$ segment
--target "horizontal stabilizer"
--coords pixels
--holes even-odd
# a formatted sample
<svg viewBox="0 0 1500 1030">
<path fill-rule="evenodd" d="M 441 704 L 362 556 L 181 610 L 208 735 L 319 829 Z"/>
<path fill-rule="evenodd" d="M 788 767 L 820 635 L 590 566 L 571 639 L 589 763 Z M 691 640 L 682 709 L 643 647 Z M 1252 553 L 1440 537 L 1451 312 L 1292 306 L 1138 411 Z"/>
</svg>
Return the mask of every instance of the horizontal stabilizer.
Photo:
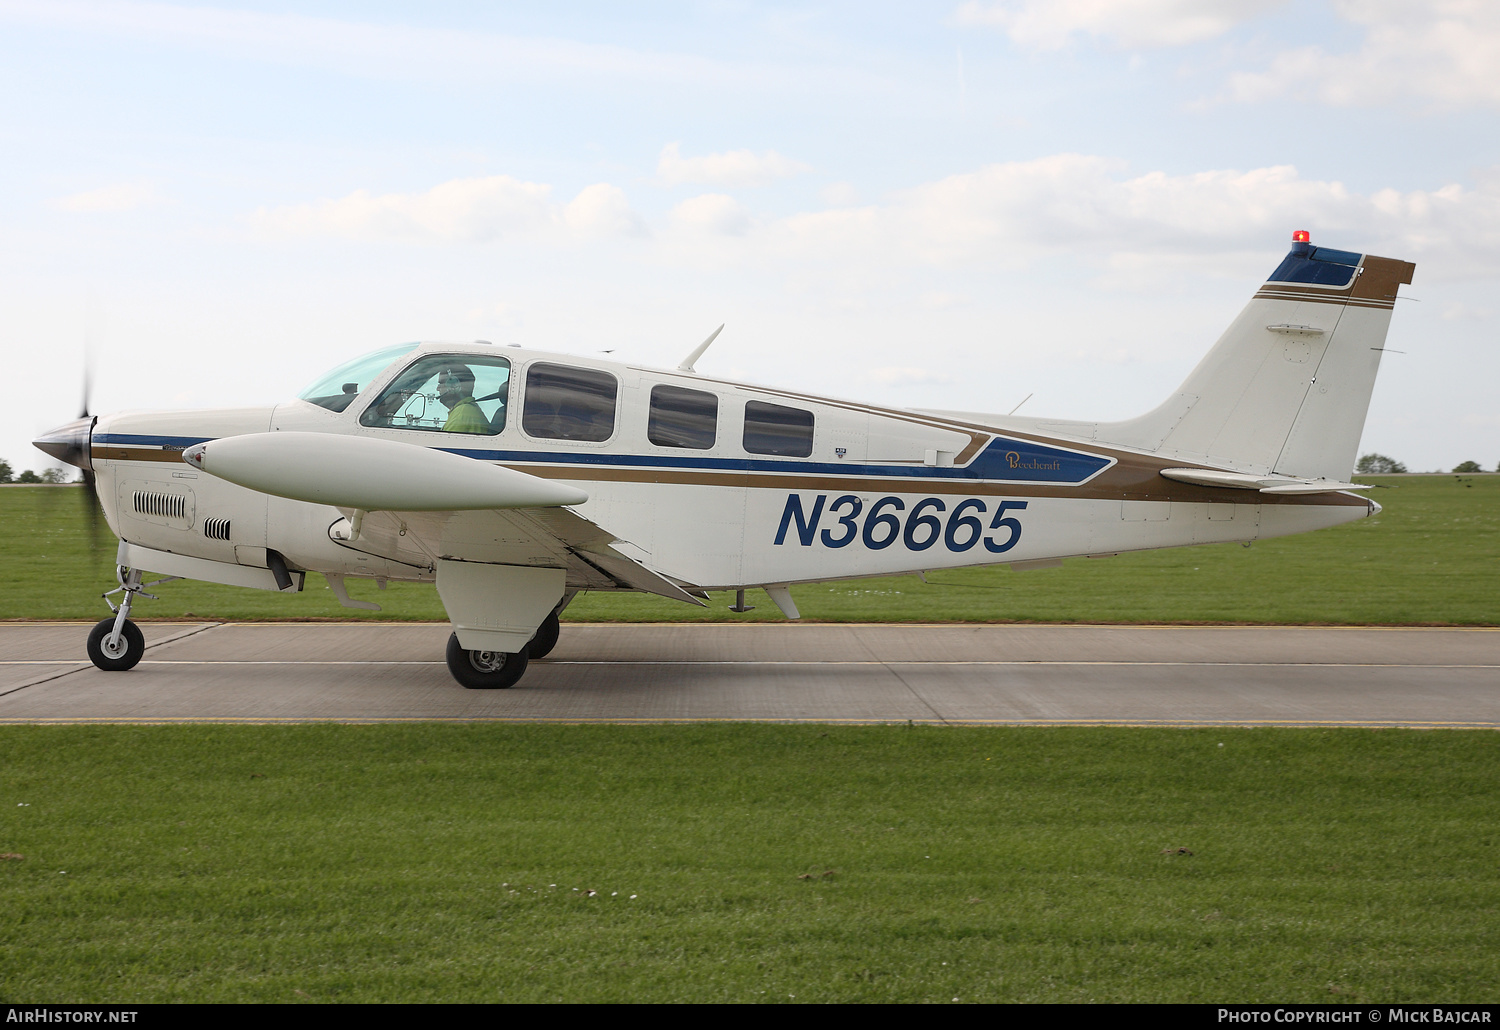
<svg viewBox="0 0 1500 1030">
<path fill-rule="evenodd" d="M 1169 468 L 1160 471 L 1163 478 L 1203 486 L 1250 490 L 1268 494 L 1310 494 L 1369 489 L 1370 485 L 1303 479 L 1281 476 L 1263 476 L 1219 470 L 1196 468 Z"/>
<path fill-rule="evenodd" d="M 585 503 L 589 495 L 575 487 L 437 449 L 370 437 L 300 432 L 271 432 L 220 438 L 184 450 L 183 460 L 205 472 L 256 491 L 297 500 L 368 511 L 449 511 L 562 506 Z"/>
<path fill-rule="evenodd" d="M 1284 481 L 1262 487 L 1259 492 L 1266 494 L 1295 495 L 1371 489 L 1371 484 L 1336 483 L 1321 481 L 1299 482 L 1288 482 Z"/>
</svg>

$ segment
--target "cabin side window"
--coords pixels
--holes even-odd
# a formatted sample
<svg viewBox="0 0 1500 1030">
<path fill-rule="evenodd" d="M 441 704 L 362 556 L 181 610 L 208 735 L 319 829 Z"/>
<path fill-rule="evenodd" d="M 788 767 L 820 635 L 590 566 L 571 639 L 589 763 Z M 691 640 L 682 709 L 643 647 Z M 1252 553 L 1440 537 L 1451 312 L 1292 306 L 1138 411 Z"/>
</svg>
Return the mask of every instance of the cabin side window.
<svg viewBox="0 0 1500 1030">
<path fill-rule="evenodd" d="M 508 392 L 511 366 L 504 357 L 475 354 L 433 354 L 424 356 L 396 376 L 360 416 L 360 424 L 369 427 L 439 431 L 477 435 L 495 435 L 502 431 L 506 422 Z"/>
<path fill-rule="evenodd" d="M 793 457 L 806 457 L 812 454 L 814 418 L 812 411 L 786 406 L 757 401 L 748 401 L 745 410 L 743 446 L 748 453 Z"/>
<path fill-rule="evenodd" d="M 526 433 L 534 438 L 596 442 L 608 440 L 614 432 L 618 391 L 618 382 L 614 376 L 603 371 L 546 363 L 535 363 L 527 371 L 522 425 Z"/>
<path fill-rule="evenodd" d="M 656 446 L 698 449 L 712 449 L 716 440 L 718 398 L 714 393 L 658 384 L 651 392 L 648 426 L 648 440 Z"/>
</svg>

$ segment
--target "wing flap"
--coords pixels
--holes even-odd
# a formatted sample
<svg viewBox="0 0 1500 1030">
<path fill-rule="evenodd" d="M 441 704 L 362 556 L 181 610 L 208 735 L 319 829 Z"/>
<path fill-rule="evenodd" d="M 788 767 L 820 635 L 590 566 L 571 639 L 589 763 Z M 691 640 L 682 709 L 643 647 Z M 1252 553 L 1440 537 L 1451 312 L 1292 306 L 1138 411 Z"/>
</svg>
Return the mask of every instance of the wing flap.
<svg viewBox="0 0 1500 1030">
<path fill-rule="evenodd" d="M 357 537 L 351 537 L 353 509 L 342 509 L 347 519 L 334 527 L 330 534 L 348 547 L 435 569 L 439 559 L 567 569 L 569 589 L 634 589 L 702 606 L 703 602 L 668 577 L 614 546 L 626 543 L 592 521 L 566 508 L 549 507 L 480 511 L 380 511 L 363 516 Z"/>
</svg>

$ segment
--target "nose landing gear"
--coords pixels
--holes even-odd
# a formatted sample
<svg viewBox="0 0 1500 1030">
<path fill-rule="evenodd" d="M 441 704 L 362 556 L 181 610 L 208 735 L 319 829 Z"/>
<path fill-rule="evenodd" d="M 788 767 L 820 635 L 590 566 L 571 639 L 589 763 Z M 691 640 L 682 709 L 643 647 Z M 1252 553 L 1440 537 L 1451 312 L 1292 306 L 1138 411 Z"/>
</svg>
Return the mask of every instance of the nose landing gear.
<svg viewBox="0 0 1500 1030">
<path fill-rule="evenodd" d="M 143 633 L 128 617 L 136 594 L 141 592 L 141 572 L 136 569 L 117 568 L 117 577 L 121 586 L 103 596 L 115 614 L 112 618 L 102 620 L 93 627 L 87 641 L 87 653 L 93 664 L 103 671 L 125 671 L 131 669 L 141 660 L 145 647 Z M 109 599 L 109 595 L 120 591 L 125 594 L 117 607 Z"/>
<path fill-rule="evenodd" d="M 104 671 L 125 671 L 134 667 L 143 656 L 145 644 L 142 632 L 134 623 L 128 620 L 121 621 L 116 618 L 107 618 L 96 624 L 87 638 L 87 652 L 89 658 L 95 666 Z"/>
<path fill-rule="evenodd" d="M 138 664 L 144 654 L 145 644 L 142 632 L 128 617 L 137 595 L 156 600 L 156 596 L 142 590 L 141 570 L 117 567 L 117 579 L 121 586 L 102 595 L 114 615 L 97 623 L 89 633 L 86 648 L 88 657 L 95 666 L 104 671 L 126 671 Z M 113 594 L 123 592 L 122 602 L 117 607 L 109 598 Z M 147 585 L 153 586 L 180 577 L 167 577 Z"/>
</svg>

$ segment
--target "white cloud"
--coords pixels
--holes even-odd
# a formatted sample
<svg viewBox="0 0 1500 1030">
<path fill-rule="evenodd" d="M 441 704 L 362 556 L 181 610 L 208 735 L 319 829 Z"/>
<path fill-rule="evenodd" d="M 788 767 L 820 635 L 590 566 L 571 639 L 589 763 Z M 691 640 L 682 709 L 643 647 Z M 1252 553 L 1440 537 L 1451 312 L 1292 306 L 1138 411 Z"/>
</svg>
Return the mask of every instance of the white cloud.
<svg viewBox="0 0 1500 1030">
<path fill-rule="evenodd" d="M 850 182 L 841 181 L 832 183 L 824 187 L 819 193 L 819 199 L 831 207 L 850 207 L 859 203 L 859 192 Z"/>
<path fill-rule="evenodd" d="M 1340 106 L 1376 106 L 1416 99 L 1444 106 L 1500 106 L 1500 5 L 1491 0 L 1330 0 L 1338 17 L 1364 29 L 1358 49 L 1345 53 L 1330 52 L 1322 46 L 1297 46 L 1280 51 L 1261 69 L 1230 73 L 1223 97 L 1245 103 L 1287 98 Z M 1262 16 L 1278 4 L 1254 0 L 969 0 L 954 12 L 958 24 L 998 27 L 1019 45 L 1042 50 L 1060 50 L 1082 37 L 1108 41 L 1124 49 L 1181 46 L 1220 37 L 1239 25 Z"/>
<path fill-rule="evenodd" d="M 254 219 L 261 229 L 275 236 L 338 236 L 364 240 L 413 241 L 437 243 L 485 243 L 506 238 L 555 234 L 564 229 L 588 235 L 640 235 L 646 231 L 644 221 L 630 209 L 622 191 L 604 182 L 584 188 L 568 205 L 560 207 L 551 202 L 551 187 L 503 176 L 452 180 L 422 193 L 376 195 L 362 189 L 342 198 L 313 204 L 258 211 Z"/>
<path fill-rule="evenodd" d="M 362 189 L 342 198 L 309 205 L 260 212 L 257 217 L 264 227 L 289 235 L 331 235 L 367 239 L 399 239 L 456 242 L 482 242 L 535 230 L 551 223 L 550 186 L 520 181 L 507 176 L 452 180 L 419 194 L 374 194 Z"/>
<path fill-rule="evenodd" d="M 1418 99 L 1445 106 L 1500 105 L 1500 5 L 1487 0 L 1335 0 L 1335 8 L 1344 19 L 1365 27 L 1365 35 L 1358 51 L 1333 55 L 1316 46 L 1288 50 L 1275 57 L 1264 71 L 1240 73 L 1230 76 L 1228 96 L 1245 103 L 1280 98 L 1313 99 L 1337 106 L 1378 105 Z"/>
<path fill-rule="evenodd" d="M 865 206 L 812 210 L 781 217 L 759 216 L 726 193 L 707 193 L 682 201 L 670 211 L 661 247 L 648 251 L 666 263 L 739 262 L 772 267 L 814 266 L 855 284 L 867 273 L 895 273 L 921 266 L 1025 268 L 1046 255 L 1070 255 L 1082 275 L 1099 275 L 1115 287 L 1172 281 L 1188 269 L 1239 276 L 1259 271 L 1268 251 L 1286 245 L 1294 229 L 1309 229 L 1320 244 L 1421 261 L 1421 276 L 1470 277 L 1500 273 L 1500 175 L 1480 175 L 1476 186 L 1449 184 L 1430 190 L 1357 192 L 1336 181 L 1303 178 L 1290 164 L 1246 170 L 1220 169 L 1177 175 L 1154 171 L 1132 176 L 1123 162 L 1094 155 L 1057 154 L 1030 161 L 995 164 L 915 186 Z M 601 182 L 585 188 L 566 204 L 553 202 L 549 185 L 498 176 L 450 181 L 425 192 L 378 195 L 361 190 L 340 199 L 257 212 L 257 226 L 273 236 L 313 235 L 418 243 L 480 243 L 519 239 L 581 246 L 594 237 L 650 237 L 650 229 L 617 186 Z M 940 306 L 950 300 L 940 289 L 923 302 Z"/>
<path fill-rule="evenodd" d="M 1096 266 L 1160 277 L 1172 262 L 1226 261 L 1233 254 L 1260 254 L 1289 240 L 1291 230 L 1305 228 L 1326 244 L 1410 259 L 1427 258 L 1450 274 L 1490 274 L 1500 270 L 1500 185 L 1489 179 L 1472 189 L 1454 184 L 1430 191 L 1383 190 L 1361 196 L 1338 182 L 1303 179 L 1292 165 L 1171 175 L 1159 171 L 1128 177 L 1122 163 L 1090 155 L 1060 154 L 1026 162 L 1001 163 L 918 186 L 875 206 L 794 215 L 767 227 L 785 254 L 829 255 L 834 249 L 863 262 L 882 255 L 887 261 L 943 264 L 987 262 L 1022 268 L 1040 254 L 1069 252 Z"/>
<path fill-rule="evenodd" d="M 992 26 L 1003 30 L 1018 44 L 1044 50 L 1059 50 L 1079 35 L 1108 39 L 1125 48 L 1185 45 L 1221 36 L 1240 23 L 1265 14 L 1277 4 L 1266 0 L 1006 0 L 990 3 L 969 0 L 954 12 L 958 24 Z"/>
<path fill-rule="evenodd" d="M 64 211 L 82 213 L 112 213 L 132 210 L 148 205 L 156 199 L 151 187 L 128 183 L 108 186 L 55 199 L 50 205 Z"/>
<path fill-rule="evenodd" d="M 731 197 L 721 194 L 704 194 L 682 202 L 673 209 L 671 216 L 674 222 L 694 230 L 719 235 L 742 236 L 749 230 L 750 222 L 748 214 L 740 204 Z"/>
<path fill-rule="evenodd" d="M 658 180 L 665 185 L 673 186 L 688 183 L 701 183 L 732 187 L 752 187 L 766 185 L 776 180 L 793 176 L 809 170 L 809 166 L 771 151 L 758 155 L 747 149 L 684 158 L 680 152 L 680 143 L 672 142 L 664 147 L 659 158 L 657 173 Z"/>
<path fill-rule="evenodd" d="M 644 220 L 631 209 L 622 190 L 610 184 L 598 183 L 585 188 L 563 210 L 563 219 L 570 228 L 590 235 L 603 236 L 642 236 L 648 233 Z"/>
</svg>

